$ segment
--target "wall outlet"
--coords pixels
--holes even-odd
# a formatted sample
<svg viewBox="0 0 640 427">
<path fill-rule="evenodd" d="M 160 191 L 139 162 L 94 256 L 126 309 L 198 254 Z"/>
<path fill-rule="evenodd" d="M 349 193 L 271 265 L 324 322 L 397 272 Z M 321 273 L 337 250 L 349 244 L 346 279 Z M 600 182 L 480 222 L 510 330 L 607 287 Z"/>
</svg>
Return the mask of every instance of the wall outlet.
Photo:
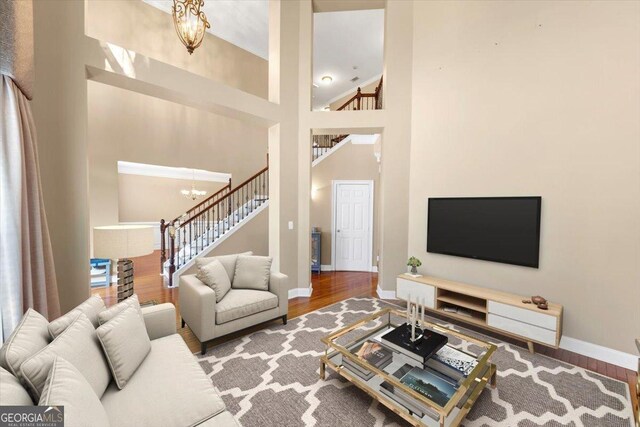
<svg viewBox="0 0 640 427">
<path fill-rule="evenodd" d="M 293 230 L 294 228 L 294 223 L 293 221 L 289 221 L 288 224 L 288 228 L 289 230 Z"/>
</svg>

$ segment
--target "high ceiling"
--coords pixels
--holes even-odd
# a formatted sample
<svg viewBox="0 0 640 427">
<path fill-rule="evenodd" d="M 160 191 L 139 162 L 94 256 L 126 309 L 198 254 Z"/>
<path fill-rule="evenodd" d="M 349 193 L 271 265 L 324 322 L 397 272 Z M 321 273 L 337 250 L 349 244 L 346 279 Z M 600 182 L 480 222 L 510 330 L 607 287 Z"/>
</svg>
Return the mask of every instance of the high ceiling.
<svg viewBox="0 0 640 427">
<path fill-rule="evenodd" d="M 384 14 L 383 9 L 314 13 L 314 58 L 313 81 L 318 87 L 313 89 L 313 109 L 321 109 L 330 103 L 348 94 L 358 86 L 366 84 L 382 74 L 383 64 Z M 268 0 L 205 0 L 204 11 L 211 25 L 210 33 L 263 58 L 268 60 Z M 166 12 L 171 13 L 172 0 L 142 0 Z M 325 84 L 320 79 L 326 75 L 332 76 L 333 80 L 331 84 Z M 356 82 L 350 81 L 355 77 L 359 77 Z"/>
</svg>

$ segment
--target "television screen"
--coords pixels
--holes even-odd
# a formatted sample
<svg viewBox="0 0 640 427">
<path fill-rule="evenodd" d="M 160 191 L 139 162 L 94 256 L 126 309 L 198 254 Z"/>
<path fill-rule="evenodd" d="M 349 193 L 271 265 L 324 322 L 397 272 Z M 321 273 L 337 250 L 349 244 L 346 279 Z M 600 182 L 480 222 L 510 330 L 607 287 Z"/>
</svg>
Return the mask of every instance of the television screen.
<svg viewBox="0 0 640 427">
<path fill-rule="evenodd" d="M 541 197 L 475 197 L 471 198 L 428 198 L 428 209 L 427 252 L 451 255 L 525 266 L 538 268 L 539 262 L 539 250 Z"/>
</svg>

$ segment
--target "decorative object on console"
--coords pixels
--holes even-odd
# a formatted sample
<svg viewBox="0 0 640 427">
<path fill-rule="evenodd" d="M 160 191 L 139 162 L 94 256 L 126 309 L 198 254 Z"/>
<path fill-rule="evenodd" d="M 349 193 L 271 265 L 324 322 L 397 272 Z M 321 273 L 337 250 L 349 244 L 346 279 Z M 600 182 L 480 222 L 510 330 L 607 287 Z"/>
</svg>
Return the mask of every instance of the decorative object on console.
<svg viewBox="0 0 640 427">
<path fill-rule="evenodd" d="M 172 13 L 174 25 L 177 33 L 180 39 L 191 55 L 195 49 L 201 45 L 206 31 L 210 26 L 205 14 L 201 9 L 204 5 L 204 0 L 173 0 Z"/>
<path fill-rule="evenodd" d="M 536 305 L 538 309 L 544 310 L 548 310 L 548 304 L 546 299 L 540 296 L 534 296 L 532 297 L 531 298 L 531 303 L 535 304 Z"/>
<path fill-rule="evenodd" d="M 118 276 L 117 301 L 119 302 L 133 295 L 134 291 L 133 274 L 134 276 L 133 261 L 128 258 L 137 257 L 153 253 L 154 247 L 154 242 L 153 227 L 149 226 L 125 225 L 94 227 L 94 256 L 102 258 L 118 259 Z"/>
<path fill-rule="evenodd" d="M 415 277 L 420 277 L 419 273 L 418 275 L 417 267 L 419 267 L 422 265 L 421 261 L 417 258 L 413 256 L 411 257 L 410 257 L 406 265 L 411 267 L 411 275 Z"/>
</svg>

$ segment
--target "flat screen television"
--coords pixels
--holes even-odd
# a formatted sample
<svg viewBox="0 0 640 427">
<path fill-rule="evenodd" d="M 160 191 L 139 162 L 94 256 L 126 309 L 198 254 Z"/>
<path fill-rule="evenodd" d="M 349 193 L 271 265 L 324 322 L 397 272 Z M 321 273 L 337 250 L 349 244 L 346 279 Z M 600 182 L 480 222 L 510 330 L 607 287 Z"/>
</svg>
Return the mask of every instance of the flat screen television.
<svg viewBox="0 0 640 427">
<path fill-rule="evenodd" d="M 541 207 L 541 197 L 471 197 L 467 198 L 428 198 L 427 252 L 457 256 L 537 268 L 539 264 L 539 250 Z"/>
</svg>

